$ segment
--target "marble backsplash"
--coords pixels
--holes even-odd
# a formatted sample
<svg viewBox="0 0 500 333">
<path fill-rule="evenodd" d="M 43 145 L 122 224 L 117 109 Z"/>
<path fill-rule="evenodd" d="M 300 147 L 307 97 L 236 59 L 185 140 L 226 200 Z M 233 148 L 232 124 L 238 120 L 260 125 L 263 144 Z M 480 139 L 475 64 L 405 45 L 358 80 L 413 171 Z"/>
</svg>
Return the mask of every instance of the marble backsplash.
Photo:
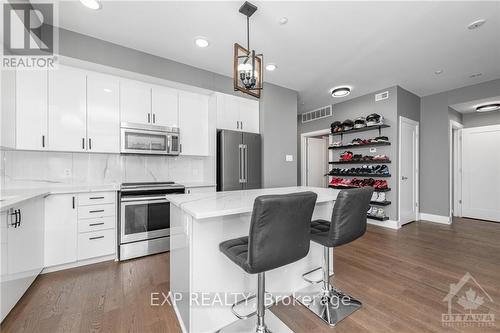
<svg viewBox="0 0 500 333">
<path fill-rule="evenodd" d="M 41 183 L 39 185 L 48 184 L 103 184 L 129 182 L 154 181 L 203 182 L 215 182 L 215 164 L 214 157 L 158 156 L 138 155 L 101 154 L 52 152 L 1 150 L 1 176 L 3 188 L 21 187 L 25 184 Z"/>
</svg>

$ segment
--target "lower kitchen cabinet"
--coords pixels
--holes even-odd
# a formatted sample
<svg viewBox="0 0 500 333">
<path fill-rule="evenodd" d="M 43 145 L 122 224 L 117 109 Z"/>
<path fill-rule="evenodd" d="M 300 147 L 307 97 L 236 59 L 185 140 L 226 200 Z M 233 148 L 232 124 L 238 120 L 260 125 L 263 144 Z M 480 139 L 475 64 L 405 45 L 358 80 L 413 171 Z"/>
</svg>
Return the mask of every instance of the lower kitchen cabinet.
<svg viewBox="0 0 500 333">
<path fill-rule="evenodd" d="M 115 229 L 110 229 L 106 230 L 103 230 L 91 232 L 78 233 L 78 260 L 83 260 L 102 256 L 114 254 L 116 247 L 116 243 L 115 241 L 117 236 Z"/>
</svg>

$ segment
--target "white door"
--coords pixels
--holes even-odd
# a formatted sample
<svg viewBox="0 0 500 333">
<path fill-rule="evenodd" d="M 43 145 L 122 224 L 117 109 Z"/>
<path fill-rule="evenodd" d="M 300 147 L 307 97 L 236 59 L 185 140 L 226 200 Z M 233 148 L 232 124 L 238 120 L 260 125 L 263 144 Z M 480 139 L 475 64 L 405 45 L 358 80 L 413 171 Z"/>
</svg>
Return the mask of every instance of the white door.
<svg viewBox="0 0 500 333">
<path fill-rule="evenodd" d="M 223 94 L 217 94 L 216 100 L 217 106 L 217 128 L 220 129 L 236 130 L 240 130 L 239 106 L 236 97 L 234 96 Z"/>
<path fill-rule="evenodd" d="M 239 111 L 240 125 L 240 129 L 245 132 L 259 133 L 259 102 L 257 101 L 243 98 L 239 98 Z"/>
<path fill-rule="evenodd" d="M 121 122 L 126 122 L 142 124 L 152 124 L 151 109 L 151 86 L 141 82 L 129 80 L 120 80 L 120 98 L 121 118 Z"/>
<path fill-rule="evenodd" d="M 152 123 L 156 125 L 162 126 L 175 127 L 179 127 L 178 114 L 178 91 L 174 89 L 169 88 L 160 86 L 152 86 Z"/>
<path fill-rule="evenodd" d="M 463 151 L 462 158 L 462 216 L 467 217 L 495 221 L 500 223 L 500 125 L 489 126 L 464 129 L 462 133 L 462 147 Z"/>
<path fill-rule="evenodd" d="M 77 255 L 77 209 L 76 196 L 72 194 L 63 194 L 59 195 L 50 195 L 45 198 L 45 239 L 44 266 L 47 267 L 68 263 L 76 261 Z"/>
<path fill-rule="evenodd" d="M 400 116 L 400 136 L 399 140 L 400 146 L 399 195 L 399 220 L 401 225 L 417 220 L 418 208 L 418 133 L 418 123 Z"/>
<path fill-rule="evenodd" d="M 120 125 L 119 121 L 120 117 L 119 104 L 119 83 L 118 79 L 111 76 L 103 75 L 94 73 L 90 73 L 87 77 L 87 135 L 88 139 L 87 146 L 87 150 L 91 152 L 110 153 L 120 153 Z"/>
<path fill-rule="evenodd" d="M 208 131 L 208 96 L 194 93 L 180 92 L 179 95 L 179 117 L 180 133 L 181 155 L 187 155 L 208 156 L 208 144 L 209 140 Z"/>
<path fill-rule="evenodd" d="M 320 187 L 326 187 L 327 183 L 325 174 L 327 173 L 326 167 L 327 163 L 326 155 L 327 151 L 326 139 L 311 138 L 306 138 L 307 142 L 307 158 L 307 186 Z"/>
<path fill-rule="evenodd" d="M 49 149 L 59 151 L 86 151 L 86 73 L 81 70 L 60 65 L 57 69 L 49 71 L 48 78 L 49 105 L 48 116 Z"/>
<path fill-rule="evenodd" d="M 48 75 L 47 70 L 20 70 L 16 72 L 16 149 L 41 150 L 46 149 L 47 145 L 47 87 Z"/>
</svg>

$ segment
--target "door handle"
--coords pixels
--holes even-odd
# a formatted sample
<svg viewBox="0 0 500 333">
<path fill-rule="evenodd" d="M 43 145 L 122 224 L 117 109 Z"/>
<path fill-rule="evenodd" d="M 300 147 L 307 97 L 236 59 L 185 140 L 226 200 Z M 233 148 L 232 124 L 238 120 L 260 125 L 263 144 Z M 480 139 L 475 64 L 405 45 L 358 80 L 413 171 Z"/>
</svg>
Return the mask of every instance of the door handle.
<svg viewBox="0 0 500 333">
<path fill-rule="evenodd" d="M 402 180 L 407 180 L 408 178 L 409 177 L 402 176 Z"/>
</svg>

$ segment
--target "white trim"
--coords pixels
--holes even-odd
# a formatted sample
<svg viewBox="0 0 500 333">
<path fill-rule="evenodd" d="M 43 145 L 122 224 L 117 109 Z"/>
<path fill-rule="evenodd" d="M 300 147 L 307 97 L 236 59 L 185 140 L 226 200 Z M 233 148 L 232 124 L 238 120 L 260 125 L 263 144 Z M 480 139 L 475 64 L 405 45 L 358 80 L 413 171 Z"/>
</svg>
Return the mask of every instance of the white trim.
<svg viewBox="0 0 500 333">
<path fill-rule="evenodd" d="M 447 216 L 433 215 L 435 214 L 420 213 L 420 216 L 419 221 L 423 221 L 422 220 L 436 223 L 445 224 L 451 224 L 451 218 Z"/>
<path fill-rule="evenodd" d="M 179 311 L 175 301 L 175 297 L 171 297 L 169 298 L 172 303 L 172 306 L 176 315 L 177 319 L 181 329 L 182 333 L 188 333 L 181 315 Z"/>
<path fill-rule="evenodd" d="M 397 175 L 398 179 L 397 183 L 398 195 L 398 224 L 400 228 L 401 224 L 402 226 L 400 212 L 401 214 L 401 190 L 400 192 L 402 178 L 401 177 L 401 131 L 402 123 L 404 122 L 408 124 L 416 126 L 416 139 L 415 176 L 415 184 L 416 212 L 415 221 L 419 220 L 420 213 L 419 186 L 419 126 L 419 122 L 401 116 L 399 117 L 398 136 L 398 173 Z"/>
<path fill-rule="evenodd" d="M 116 256 L 117 255 L 113 254 L 112 255 L 108 255 L 95 258 L 88 259 L 54 266 L 48 267 L 43 268 L 41 274 L 43 274 L 74 268 L 89 265 L 98 263 L 106 261 L 117 260 Z"/>
<path fill-rule="evenodd" d="M 307 156 L 306 151 L 307 153 L 306 145 L 307 143 L 306 138 L 308 137 L 312 137 L 322 135 L 330 134 L 330 129 L 329 128 L 310 132 L 304 133 L 301 134 L 300 145 L 301 163 L 301 177 L 300 182 L 301 186 L 306 186 L 304 185 L 307 184 L 306 178 L 307 180 Z"/>
<path fill-rule="evenodd" d="M 380 221 L 371 219 L 367 219 L 367 223 L 373 225 L 391 229 L 396 230 L 400 229 L 401 227 L 398 221 L 390 220 L 384 221 Z"/>
<path fill-rule="evenodd" d="M 462 207 L 458 203 L 456 206 L 454 201 L 461 200 L 462 198 L 460 192 L 460 198 L 454 198 L 454 190 L 455 182 L 459 182 L 461 186 L 462 179 L 456 175 L 453 166 L 454 165 L 453 161 L 455 148 L 458 155 L 457 158 L 457 162 L 459 163 L 458 170 L 462 169 L 461 168 L 462 160 L 461 152 L 462 148 L 461 141 L 462 130 L 464 126 L 458 122 L 453 120 L 449 120 L 449 216 L 451 221 L 454 214 L 454 207 L 457 206 Z M 453 145 L 453 135 L 454 130 L 458 130 L 458 137 L 459 139 L 456 146 Z M 459 212 L 455 212 L 455 215 L 460 216 L 462 215 L 460 207 Z"/>
</svg>

